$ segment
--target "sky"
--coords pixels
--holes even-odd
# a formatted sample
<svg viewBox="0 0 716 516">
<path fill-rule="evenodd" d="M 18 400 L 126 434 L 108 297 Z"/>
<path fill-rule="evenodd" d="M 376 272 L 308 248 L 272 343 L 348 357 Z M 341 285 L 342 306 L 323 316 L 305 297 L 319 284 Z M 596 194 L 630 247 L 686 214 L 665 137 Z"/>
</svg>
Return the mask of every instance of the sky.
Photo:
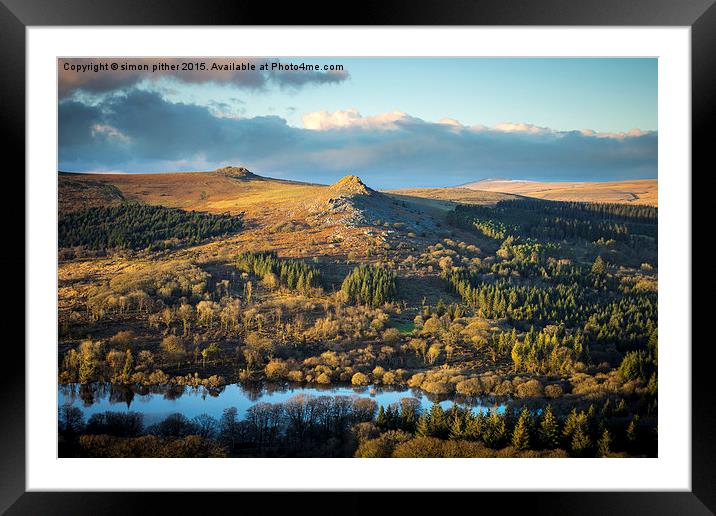
<svg viewBox="0 0 716 516">
<path fill-rule="evenodd" d="M 492 177 L 548 181 L 597 181 L 657 178 L 657 59 L 339 58 L 312 58 L 73 59 L 59 60 L 59 170 L 79 172 L 115 172 L 134 173 L 211 170 L 226 165 L 244 166 L 259 175 L 329 184 L 348 174 L 358 175 L 370 186 L 382 188 L 451 186 Z M 204 63 L 204 70 L 151 70 L 154 65 L 181 67 L 182 62 Z M 320 70 L 277 70 L 278 64 L 317 65 Z M 150 66 L 150 71 L 120 69 L 125 64 Z M 118 63 L 120 70 L 110 70 L 110 63 Z M 107 69 L 93 70 L 96 64 L 104 64 Z"/>
</svg>

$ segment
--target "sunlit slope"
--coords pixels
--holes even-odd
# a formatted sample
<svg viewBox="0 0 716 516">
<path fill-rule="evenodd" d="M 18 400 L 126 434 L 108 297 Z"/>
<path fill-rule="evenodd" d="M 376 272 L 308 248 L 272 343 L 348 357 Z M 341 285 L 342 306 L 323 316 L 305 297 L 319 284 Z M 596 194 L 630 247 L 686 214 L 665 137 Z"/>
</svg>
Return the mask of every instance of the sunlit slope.
<svg viewBox="0 0 716 516">
<path fill-rule="evenodd" d="M 519 195 L 549 200 L 611 203 L 625 203 L 642 204 L 658 206 L 658 183 L 656 179 L 603 182 L 540 182 L 496 179 L 498 180 L 484 180 L 461 185 L 459 189 L 466 189 L 493 192 L 499 192 Z"/>
<path fill-rule="evenodd" d="M 479 204 L 494 204 L 501 200 L 517 198 L 517 196 L 498 192 L 482 191 L 463 188 L 411 188 L 407 189 L 386 190 L 385 193 L 405 200 L 409 200 L 418 204 L 446 211 L 452 210 L 456 203 Z"/>
<path fill-rule="evenodd" d="M 166 173 L 156 174 L 59 174 L 60 209 L 69 211 L 97 205 L 102 202 L 101 194 L 117 191 L 120 195 L 108 200 L 110 204 L 125 200 L 192 210 L 226 213 L 237 213 L 251 209 L 269 208 L 293 203 L 309 198 L 326 189 L 326 186 L 264 178 L 239 167 L 229 167 L 209 172 Z"/>
<path fill-rule="evenodd" d="M 386 195 L 367 186 L 356 176 L 349 174 L 331 186 L 274 179 L 260 176 L 240 167 L 227 167 L 209 172 L 138 174 L 59 174 L 60 213 L 64 213 L 89 207 L 115 205 L 125 202 L 131 202 L 214 213 L 242 214 L 250 227 L 281 226 L 283 230 L 294 230 L 309 226 L 314 228 L 332 226 L 351 227 L 400 224 L 413 230 L 425 231 L 434 225 L 430 216 L 426 217 L 422 210 L 435 207 L 426 206 L 417 198 Z M 473 196 L 480 195 L 464 190 Z M 502 194 L 488 194 L 494 197 Z"/>
</svg>

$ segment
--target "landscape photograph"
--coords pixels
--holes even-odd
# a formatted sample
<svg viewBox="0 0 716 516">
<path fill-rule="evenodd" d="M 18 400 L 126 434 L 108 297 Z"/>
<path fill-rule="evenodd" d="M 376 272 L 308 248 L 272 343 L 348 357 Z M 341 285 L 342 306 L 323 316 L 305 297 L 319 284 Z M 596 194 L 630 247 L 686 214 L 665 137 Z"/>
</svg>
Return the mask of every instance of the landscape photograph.
<svg viewBox="0 0 716 516">
<path fill-rule="evenodd" d="M 57 344 L 57 407 L 57 456 L 92 458 L 155 457 L 299 458 L 633 458 L 658 456 L 658 60 L 630 58 L 249 58 L 58 58 L 58 148 L 57 183 Z"/>
</svg>

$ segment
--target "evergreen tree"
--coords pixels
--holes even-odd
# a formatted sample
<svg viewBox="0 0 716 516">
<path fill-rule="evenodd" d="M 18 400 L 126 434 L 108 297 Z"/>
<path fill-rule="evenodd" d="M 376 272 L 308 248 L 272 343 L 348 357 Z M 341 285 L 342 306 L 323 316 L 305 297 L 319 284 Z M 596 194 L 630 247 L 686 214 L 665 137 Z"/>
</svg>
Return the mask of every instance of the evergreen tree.
<svg viewBox="0 0 716 516">
<path fill-rule="evenodd" d="M 610 449 L 611 439 L 609 431 L 606 428 L 602 434 L 602 435 L 597 444 L 597 457 L 608 457 L 612 451 Z"/>
<path fill-rule="evenodd" d="M 396 279 L 396 274 L 392 271 L 386 268 L 369 265 L 361 265 L 356 267 L 347 275 L 342 284 L 341 289 L 346 299 L 350 301 L 375 307 L 394 300 L 397 294 Z"/>
<path fill-rule="evenodd" d="M 439 403 L 433 403 L 429 413 L 430 429 L 430 435 L 434 437 L 446 438 L 448 434 L 448 421 L 444 411 Z"/>
<path fill-rule="evenodd" d="M 412 433 L 415 431 L 419 414 L 417 402 L 414 398 L 401 398 L 400 421 L 400 425 L 403 430 Z"/>
<path fill-rule="evenodd" d="M 577 427 L 572 436 L 571 445 L 571 449 L 574 454 L 578 456 L 581 456 L 585 454 L 587 450 L 591 445 L 590 439 L 582 425 Z"/>
<path fill-rule="evenodd" d="M 629 446 L 633 448 L 637 440 L 637 434 L 639 419 L 639 415 L 634 415 L 627 427 L 626 432 L 626 440 Z"/>
<path fill-rule="evenodd" d="M 416 434 L 420 436 L 427 437 L 431 437 L 431 429 L 430 418 L 429 414 L 424 412 L 418 419 L 416 427 Z"/>
<path fill-rule="evenodd" d="M 453 410 L 450 418 L 449 433 L 449 439 L 460 439 L 463 437 L 465 429 L 464 421 L 462 413 L 457 409 L 456 405 L 453 405 Z"/>
<path fill-rule="evenodd" d="M 605 263 L 603 259 L 600 255 L 598 255 L 593 263 L 591 270 L 592 274 L 604 274 L 606 271 L 606 267 Z"/>
<path fill-rule="evenodd" d="M 559 444 L 559 424 L 551 409 L 551 405 L 548 404 L 541 415 L 539 429 L 539 439 L 542 446 L 546 448 L 556 448 Z"/>
<path fill-rule="evenodd" d="M 532 425 L 532 421 L 530 413 L 527 408 L 523 408 L 513 430 L 512 441 L 512 445 L 519 450 L 527 450 L 530 446 L 530 428 Z"/>
<path fill-rule="evenodd" d="M 385 412 L 383 405 L 382 404 L 379 408 L 378 414 L 376 418 L 376 425 L 380 428 L 384 428 L 386 423 Z"/>
<path fill-rule="evenodd" d="M 131 379 L 134 372 L 134 362 L 131 350 L 128 349 L 126 352 L 126 356 L 122 375 L 124 383 L 130 383 Z"/>
<path fill-rule="evenodd" d="M 72 247 L 81 246 L 92 249 L 113 249 L 117 248 L 130 249 L 162 249 L 171 247 L 170 240 L 175 239 L 190 244 L 197 243 L 209 237 L 237 233 L 243 226 L 242 218 L 237 216 L 220 215 L 128 202 L 117 206 L 87 208 L 60 215 L 58 226 L 59 247 Z"/>
<path fill-rule="evenodd" d="M 95 379 L 96 369 L 94 361 L 92 356 L 88 354 L 83 354 L 81 357 L 79 372 L 79 383 L 84 384 L 89 383 Z"/>
</svg>

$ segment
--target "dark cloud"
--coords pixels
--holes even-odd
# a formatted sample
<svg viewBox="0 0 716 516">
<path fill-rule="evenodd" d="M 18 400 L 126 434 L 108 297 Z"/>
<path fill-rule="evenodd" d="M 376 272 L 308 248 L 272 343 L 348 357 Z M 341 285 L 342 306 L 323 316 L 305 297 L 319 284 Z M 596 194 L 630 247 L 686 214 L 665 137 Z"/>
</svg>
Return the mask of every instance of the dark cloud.
<svg viewBox="0 0 716 516">
<path fill-rule="evenodd" d="M 71 58 L 58 60 L 58 89 L 60 98 L 64 98 L 77 91 L 81 91 L 95 94 L 106 93 L 129 88 L 144 80 L 172 79 L 182 83 L 191 84 L 212 83 L 230 85 L 241 88 L 258 89 L 274 84 L 282 88 L 298 88 L 312 84 L 340 83 L 348 79 L 350 74 L 346 71 L 312 71 L 288 70 L 260 71 L 259 67 L 264 63 L 277 63 L 282 61 L 276 59 L 218 58 L 150 58 L 114 59 Z M 178 65 L 185 62 L 196 62 L 201 60 L 207 65 L 205 70 L 163 70 L 151 71 L 154 64 Z M 94 69 L 94 65 L 104 64 L 110 66 L 113 62 L 120 66 L 126 64 L 134 66 L 146 64 L 150 71 L 132 69 L 128 70 Z M 254 70 L 241 70 L 241 64 L 256 66 Z M 214 64 L 222 68 L 212 70 Z"/>
<path fill-rule="evenodd" d="M 131 172 L 149 172 L 210 169 L 227 164 L 245 165 L 259 174 L 328 183 L 349 172 L 358 174 L 374 187 L 447 186 L 487 177 L 501 176 L 515 179 L 556 180 L 616 180 L 657 177 L 657 133 L 638 133 L 634 136 L 600 137 L 580 132 L 559 133 L 547 131 L 537 133 L 488 130 L 441 123 L 430 123 L 408 116 L 393 116 L 388 126 L 380 116 L 362 126 L 331 127 L 322 131 L 291 127 L 280 117 L 268 116 L 245 119 L 216 117 L 207 107 L 164 101 L 159 94 L 134 90 L 125 95 L 112 97 L 92 107 L 69 99 L 59 105 L 60 169 L 73 171 L 116 170 Z"/>
</svg>

